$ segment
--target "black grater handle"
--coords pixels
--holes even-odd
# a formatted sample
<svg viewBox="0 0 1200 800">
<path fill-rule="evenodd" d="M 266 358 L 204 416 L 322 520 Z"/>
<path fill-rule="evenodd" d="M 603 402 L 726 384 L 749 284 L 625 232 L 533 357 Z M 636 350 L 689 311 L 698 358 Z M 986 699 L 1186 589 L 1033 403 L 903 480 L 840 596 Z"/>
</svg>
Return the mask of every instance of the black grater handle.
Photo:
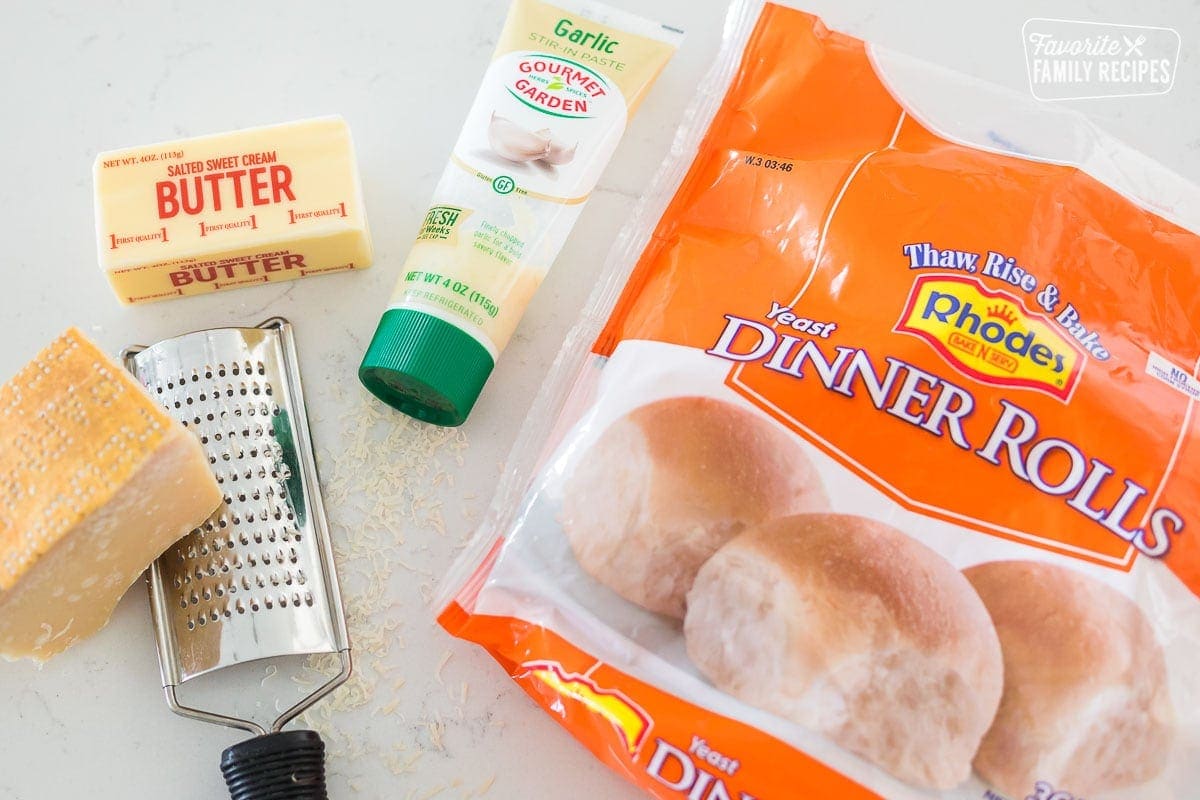
<svg viewBox="0 0 1200 800">
<path fill-rule="evenodd" d="M 284 732 L 277 732 L 253 738 L 227 748 L 222 754 L 221 767 L 232 800 L 327 800 L 325 773 L 325 746 L 318 733 L 308 730 L 295 730 Z"/>
</svg>

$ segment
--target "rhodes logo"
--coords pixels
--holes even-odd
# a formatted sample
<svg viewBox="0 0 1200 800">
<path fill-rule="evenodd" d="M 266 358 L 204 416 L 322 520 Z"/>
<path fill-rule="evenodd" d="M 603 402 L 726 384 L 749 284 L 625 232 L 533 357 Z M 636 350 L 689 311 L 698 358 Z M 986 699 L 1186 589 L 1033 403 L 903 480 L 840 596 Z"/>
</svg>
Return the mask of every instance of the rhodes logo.
<svg viewBox="0 0 1200 800">
<path fill-rule="evenodd" d="M 1068 402 L 1085 363 L 1084 353 L 1076 343 L 1055 328 L 1053 321 L 1042 315 L 1029 312 L 1018 299 L 1002 291 L 989 289 L 975 278 L 940 275 L 923 275 L 915 281 L 902 316 L 894 329 L 923 339 L 957 370 L 983 383 L 1034 389 Z"/>
<path fill-rule="evenodd" d="M 549 661 L 536 661 L 523 664 L 524 676 L 537 681 L 555 693 L 558 697 L 578 703 L 578 708 L 607 720 L 613 727 L 630 755 L 637 755 L 652 727 L 652 722 L 648 713 L 620 690 L 601 688 L 591 677 L 567 672 L 560 663 Z M 572 712 L 566 705 L 555 709 L 565 718 Z"/>
</svg>

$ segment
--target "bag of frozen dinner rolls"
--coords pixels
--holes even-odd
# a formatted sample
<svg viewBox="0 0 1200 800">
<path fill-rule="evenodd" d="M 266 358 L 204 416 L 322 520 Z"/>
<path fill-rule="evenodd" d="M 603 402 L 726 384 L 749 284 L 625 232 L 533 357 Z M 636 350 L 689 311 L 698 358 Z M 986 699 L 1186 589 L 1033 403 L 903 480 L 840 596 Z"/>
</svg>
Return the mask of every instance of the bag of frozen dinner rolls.
<svg viewBox="0 0 1200 800">
<path fill-rule="evenodd" d="M 485 646 L 529 695 L 606 763 L 655 797 L 694 800 L 921 798 L 964 800 L 1185 800 L 1200 786 L 1200 420 L 1200 190 L 1066 111 L 876 48 L 788 7 L 753 2 L 733 7 L 723 48 L 659 175 L 611 253 L 600 285 L 535 405 L 475 550 L 450 579 L 440 622 L 453 633 Z"/>
</svg>

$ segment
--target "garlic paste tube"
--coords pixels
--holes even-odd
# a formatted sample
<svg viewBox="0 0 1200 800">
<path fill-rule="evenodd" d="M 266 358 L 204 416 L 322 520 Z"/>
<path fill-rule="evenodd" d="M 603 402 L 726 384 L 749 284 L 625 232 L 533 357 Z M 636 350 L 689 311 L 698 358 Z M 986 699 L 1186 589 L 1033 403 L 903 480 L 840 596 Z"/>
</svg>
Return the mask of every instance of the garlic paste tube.
<svg viewBox="0 0 1200 800">
<path fill-rule="evenodd" d="M 587 0 L 551 4 L 530 0 L 514 0 L 497 48 L 399 278 L 396 289 L 360 370 L 360 379 L 380 398 L 410 415 L 440 424 L 461 424 L 513 332 L 527 304 L 557 256 L 633 114 L 682 39 L 682 32 Z"/>
</svg>

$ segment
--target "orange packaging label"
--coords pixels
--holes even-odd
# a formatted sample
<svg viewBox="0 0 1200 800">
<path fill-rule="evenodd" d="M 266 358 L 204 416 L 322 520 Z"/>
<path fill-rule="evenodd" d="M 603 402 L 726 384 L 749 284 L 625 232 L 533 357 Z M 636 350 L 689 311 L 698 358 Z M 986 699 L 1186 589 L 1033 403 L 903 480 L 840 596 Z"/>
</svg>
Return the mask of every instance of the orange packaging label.
<svg viewBox="0 0 1200 800">
<path fill-rule="evenodd" d="M 650 339 L 695 347 L 730 361 L 729 385 L 909 509 L 1089 561 L 1128 571 L 1139 554 L 1165 560 L 1194 591 L 1200 591 L 1200 554 L 1184 530 L 1200 509 L 1193 398 L 1148 368 L 1156 358 L 1190 378 L 1200 362 L 1200 334 L 1194 326 L 1200 270 L 1200 238 L 1137 206 L 1078 169 L 991 153 L 942 139 L 912 118 L 877 81 L 847 84 L 840 76 L 872 69 L 860 44 L 826 32 L 822 62 L 796 90 L 795 107 L 828 109 L 817 136 L 783 136 L 791 109 L 778 96 L 750 92 L 798 56 L 781 54 L 784 20 L 808 20 L 769 5 L 753 43 L 779 59 L 746 65 L 645 252 L 594 351 L 607 356 L 622 339 Z M 799 208 L 826 212 L 812 247 L 797 246 L 788 223 Z M 752 208 L 751 216 L 730 225 L 726 209 Z M 781 124 L 743 125 L 746 114 Z M 1088 236 L 1095 228 L 1110 232 L 1114 238 Z M 1044 225 L 1043 235 L 1029 236 L 1030 225 Z M 967 182 L 964 173 L 990 176 Z"/>
<path fill-rule="evenodd" d="M 507 668 L 515 682 L 605 763 L 660 800 L 771 800 L 796 796 L 793 776 L 775 769 L 782 762 L 807 775 L 803 785 L 810 796 L 843 800 L 879 800 L 879 795 L 770 736 L 738 722 L 713 715 L 595 659 L 566 640 L 545 629 L 529 629 L 517 619 L 468 614 L 455 602 L 444 611 L 439 622 L 457 635 L 480 642 Z M 532 652 L 553 653 L 554 660 L 511 662 L 513 626 L 530 633 L 521 646 Z"/>
</svg>

